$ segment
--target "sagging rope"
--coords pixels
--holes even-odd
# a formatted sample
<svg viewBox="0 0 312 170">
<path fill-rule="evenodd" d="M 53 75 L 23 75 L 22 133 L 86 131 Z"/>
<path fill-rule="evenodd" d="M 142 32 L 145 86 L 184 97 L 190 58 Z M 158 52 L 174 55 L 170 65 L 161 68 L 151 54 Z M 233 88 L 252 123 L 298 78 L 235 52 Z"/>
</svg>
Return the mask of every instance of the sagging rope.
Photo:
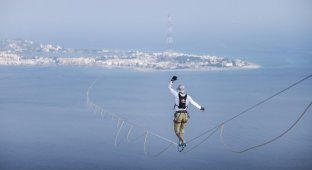
<svg viewBox="0 0 312 170">
<path fill-rule="evenodd" d="M 126 125 L 129 125 L 130 127 L 127 132 L 126 136 L 124 136 L 125 141 L 129 142 L 129 143 L 137 140 L 143 137 L 144 137 L 143 152 L 147 155 L 152 157 L 156 157 L 160 155 L 166 151 L 172 146 L 176 146 L 179 145 L 175 142 L 163 136 L 151 131 L 144 128 L 138 125 L 120 117 L 119 115 L 107 112 L 101 107 L 93 102 L 90 98 L 90 92 L 94 85 L 97 81 L 99 79 L 96 79 L 89 87 L 86 93 L 87 100 L 86 102 L 88 107 L 92 109 L 92 110 L 95 114 L 98 113 L 100 114 L 102 119 L 103 118 L 109 116 L 113 119 L 111 120 L 117 120 L 116 126 L 117 130 L 115 137 L 115 141 L 114 142 L 115 146 L 118 146 L 118 144 L 123 141 L 121 140 L 118 142 L 122 129 L 124 129 Z M 149 135 L 157 138 L 167 143 L 166 147 L 159 152 L 155 154 L 152 155 L 147 152 L 147 143 Z M 136 137 L 132 140 L 130 140 L 130 136 L 132 131 L 134 127 L 141 129 L 145 129 L 143 134 Z"/>
<path fill-rule="evenodd" d="M 308 110 L 312 104 L 312 102 L 310 102 L 310 103 L 300 115 L 296 121 L 287 129 L 284 132 L 277 136 L 265 142 L 255 145 L 251 147 L 249 147 L 239 151 L 231 149 L 231 147 L 225 143 L 223 138 L 224 124 L 221 125 L 220 128 L 221 129 L 220 136 L 221 143 L 225 146 L 226 149 L 230 151 L 236 153 L 243 153 L 250 150 L 266 145 L 273 142 L 278 139 L 280 138 L 290 131 L 301 119 Z"/>
<path fill-rule="evenodd" d="M 312 74 L 310 74 L 302 79 L 281 90 L 269 97 L 244 110 L 241 112 L 230 118 L 214 127 L 205 131 L 204 132 L 188 141 L 188 143 L 191 143 L 197 139 L 205 135 L 210 133 L 211 131 L 215 131 L 214 132 L 220 129 L 221 129 L 221 134 L 222 134 L 224 127 L 225 124 L 242 115 L 259 106 L 270 100 L 279 95 L 303 82 L 312 77 Z M 290 128 L 280 135 L 279 136 L 277 139 L 279 138 L 291 130 L 299 121 L 312 104 L 310 102 L 310 104 L 305 110 L 299 117 L 297 120 Z M 242 153 L 247 151 L 258 147 L 263 146 L 272 142 L 276 140 L 275 138 L 274 140 L 270 142 L 270 141 L 259 144 L 259 146 L 256 145 L 256 146 L 249 148 L 246 149 L 241 152 L 234 152 L 237 153 Z M 196 148 L 201 144 L 207 140 L 212 134 L 210 134 L 207 138 L 203 139 L 200 143 L 187 151 L 188 152 Z"/>
</svg>

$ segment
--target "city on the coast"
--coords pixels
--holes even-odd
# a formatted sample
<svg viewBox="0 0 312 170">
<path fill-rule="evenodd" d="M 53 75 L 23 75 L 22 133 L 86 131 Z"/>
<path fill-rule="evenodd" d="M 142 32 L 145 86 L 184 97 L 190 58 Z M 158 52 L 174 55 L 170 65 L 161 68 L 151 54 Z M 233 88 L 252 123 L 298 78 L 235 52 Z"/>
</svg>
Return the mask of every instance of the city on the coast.
<svg viewBox="0 0 312 170">
<path fill-rule="evenodd" d="M 108 68 L 126 68 L 142 70 L 205 70 L 228 69 L 253 69 L 261 67 L 248 61 L 244 61 L 240 59 L 230 59 L 222 57 L 206 55 L 201 55 L 181 53 L 173 51 L 155 52 L 131 51 L 99 49 L 80 49 L 64 48 L 59 45 L 45 44 L 40 44 L 27 40 L 2 40 L 0 43 L 0 65 L 32 65 L 36 66 L 41 65 L 66 65 L 89 66 L 96 66 Z"/>
</svg>

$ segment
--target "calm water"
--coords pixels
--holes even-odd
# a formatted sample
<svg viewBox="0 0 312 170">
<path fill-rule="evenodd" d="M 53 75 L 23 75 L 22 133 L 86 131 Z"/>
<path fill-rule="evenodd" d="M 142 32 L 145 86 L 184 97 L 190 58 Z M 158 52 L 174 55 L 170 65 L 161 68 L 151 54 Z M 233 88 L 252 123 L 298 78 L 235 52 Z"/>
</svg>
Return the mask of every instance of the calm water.
<svg viewBox="0 0 312 170">
<path fill-rule="evenodd" d="M 167 87 L 172 74 L 178 76 L 177 84 L 181 83 L 185 85 L 187 91 L 195 100 L 206 108 L 206 112 L 201 112 L 192 107 L 190 111 L 191 117 L 186 130 L 186 140 L 194 138 L 204 131 L 217 125 L 247 108 L 306 76 L 312 73 L 311 68 L 305 65 L 304 67 L 266 67 L 256 70 L 246 70 L 203 72 L 140 72 L 125 70 L 111 70 L 99 68 L 79 67 L 0 67 L 0 169 L 311 169 L 312 141 L 311 129 L 312 113 L 310 109 L 294 129 L 275 142 L 260 148 L 241 154 L 232 153 L 225 149 L 219 139 L 219 132 L 190 153 L 178 153 L 176 148 L 172 147 L 162 155 L 155 158 L 144 155 L 143 150 L 144 137 L 130 144 L 120 139 L 118 148 L 114 146 L 115 135 L 117 131 L 116 122 L 109 118 L 102 120 L 99 114 L 95 114 L 86 106 L 86 91 L 92 82 L 99 79 L 90 92 L 92 100 L 111 113 L 117 114 L 124 118 L 149 130 L 156 132 L 173 141 L 177 140 L 173 132 L 172 124 L 173 110 L 173 99 Z M 240 150 L 268 140 L 280 134 L 292 124 L 312 99 L 312 80 L 309 79 L 272 100 L 226 124 L 224 130 L 224 141 L 234 149 Z M 164 144 L 157 139 L 150 138 L 147 142 L 149 154 L 163 149 Z M 141 133 L 143 129 L 134 129 L 132 138 Z M 128 131 L 125 125 L 122 133 Z"/>
</svg>

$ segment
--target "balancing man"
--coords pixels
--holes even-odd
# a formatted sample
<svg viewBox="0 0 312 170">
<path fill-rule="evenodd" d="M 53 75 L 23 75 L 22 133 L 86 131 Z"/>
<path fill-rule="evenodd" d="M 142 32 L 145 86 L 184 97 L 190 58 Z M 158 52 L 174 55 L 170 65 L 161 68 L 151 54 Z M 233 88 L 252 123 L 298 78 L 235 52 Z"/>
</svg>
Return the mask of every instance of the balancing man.
<svg viewBox="0 0 312 170">
<path fill-rule="evenodd" d="M 187 109 L 188 108 L 188 104 L 190 103 L 202 111 L 206 110 L 192 99 L 191 96 L 187 95 L 185 91 L 185 87 L 183 85 L 179 85 L 177 89 L 177 91 L 173 89 L 173 82 L 177 80 L 177 76 L 173 76 L 170 82 L 169 83 L 169 88 L 170 92 L 174 95 L 175 99 L 175 103 L 174 107 L 175 111 L 174 118 L 173 123 L 174 121 L 174 129 L 175 133 L 179 139 L 179 147 L 182 147 L 182 150 L 186 145 L 184 138 L 184 129 L 188 120 L 189 117 Z"/>
</svg>

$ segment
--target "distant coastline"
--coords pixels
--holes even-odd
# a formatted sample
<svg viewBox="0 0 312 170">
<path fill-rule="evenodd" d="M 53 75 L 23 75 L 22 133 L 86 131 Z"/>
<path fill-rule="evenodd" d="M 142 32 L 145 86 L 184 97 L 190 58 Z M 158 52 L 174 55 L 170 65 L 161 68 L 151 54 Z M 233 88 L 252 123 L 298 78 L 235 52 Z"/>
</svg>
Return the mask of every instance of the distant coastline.
<svg viewBox="0 0 312 170">
<path fill-rule="evenodd" d="M 76 49 L 64 48 L 58 45 L 44 44 L 37 44 L 28 40 L 5 40 L 0 42 L 0 65 L 10 65 L 14 66 L 23 65 L 35 66 L 44 65 L 61 65 L 65 66 L 69 65 L 78 66 L 95 66 L 107 68 L 134 69 L 140 71 L 172 71 L 170 70 L 179 71 L 215 71 L 222 70 L 245 69 L 257 69 L 261 67 L 260 65 L 238 59 L 230 59 L 222 57 L 180 53 L 172 51 L 168 52 L 151 52 L 129 51 L 98 49 Z"/>
</svg>

